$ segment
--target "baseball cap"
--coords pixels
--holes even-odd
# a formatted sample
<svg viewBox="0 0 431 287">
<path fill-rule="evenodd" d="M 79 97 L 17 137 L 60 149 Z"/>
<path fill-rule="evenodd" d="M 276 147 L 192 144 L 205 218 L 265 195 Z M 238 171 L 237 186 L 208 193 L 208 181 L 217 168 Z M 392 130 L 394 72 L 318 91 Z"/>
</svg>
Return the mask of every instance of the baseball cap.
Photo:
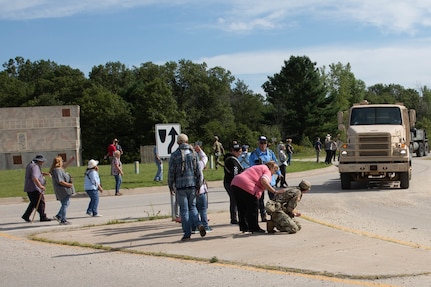
<svg viewBox="0 0 431 287">
<path fill-rule="evenodd" d="M 304 190 L 310 190 L 311 188 L 311 183 L 307 180 L 302 180 L 299 185 L 300 188 Z"/>
</svg>

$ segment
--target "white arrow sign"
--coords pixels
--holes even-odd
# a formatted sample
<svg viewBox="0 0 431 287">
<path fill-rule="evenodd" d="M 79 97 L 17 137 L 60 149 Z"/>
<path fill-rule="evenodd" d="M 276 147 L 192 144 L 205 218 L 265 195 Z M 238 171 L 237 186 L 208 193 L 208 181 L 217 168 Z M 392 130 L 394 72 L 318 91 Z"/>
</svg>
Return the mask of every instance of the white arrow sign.
<svg viewBox="0 0 431 287">
<path fill-rule="evenodd" d="M 159 157 L 163 158 L 167 158 L 178 148 L 177 139 L 178 136 L 181 132 L 180 128 L 180 124 L 174 123 L 169 124 L 156 124 L 155 127 L 156 146 L 157 146 Z"/>
</svg>

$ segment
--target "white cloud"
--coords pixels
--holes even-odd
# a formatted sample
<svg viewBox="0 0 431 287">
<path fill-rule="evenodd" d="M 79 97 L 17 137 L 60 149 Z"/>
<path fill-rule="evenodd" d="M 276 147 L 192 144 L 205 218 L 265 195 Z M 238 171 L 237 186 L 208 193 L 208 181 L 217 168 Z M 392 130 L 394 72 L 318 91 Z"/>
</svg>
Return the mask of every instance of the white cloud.
<svg viewBox="0 0 431 287">
<path fill-rule="evenodd" d="M 200 7 L 203 13 L 210 11 L 216 14 L 214 19 L 209 18 L 218 28 L 234 32 L 252 31 L 256 29 L 266 30 L 289 26 L 296 17 L 305 18 L 324 19 L 332 21 L 349 22 L 354 21 L 361 24 L 375 26 L 385 30 L 414 34 L 419 27 L 431 27 L 431 3 L 427 0 L 413 0 L 409 1 L 401 0 L 314 0 L 291 1 L 281 0 L 264 1 L 260 0 L 217 0 L 206 2 L 198 0 L 63 0 L 0 0 L 0 19 L 10 19 L 15 20 L 65 17 L 85 13 L 92 13 L 96 14 L 146 6 L 178 6 L 178 9 L 186 10 L 192 8 Z"/>
<path fill-rule="evenodd" d="M 260 87 L 267 79 L 267 77 L 280 72 L 285 60 L 289 60 L 290 56 L 307 56 L 319 67 L 326 66 L 327 69 L 330 64 L 341 62 L 344 66 L 349 63 L 356 78 L 364 81 L 368 87 L 378 83 L 387 84 L 399 84 L 407 88 L 417 89 L 422 86 L 431 86 L 431 73 L 427 59 L 431 58 L 431 39 L 419 42 L 398 44 L 391 46 L 374 47 L 340 46 L 326 46 L 303 48 L 296 50 L 265 50 L 242 53 L 220 55 L 212 57 L 207 57 L 196 60 L 196 62 L 206 62 L 209 67 L 221 66 L 246 83 L 254 92 L 263 93 Z"/>
</svg>

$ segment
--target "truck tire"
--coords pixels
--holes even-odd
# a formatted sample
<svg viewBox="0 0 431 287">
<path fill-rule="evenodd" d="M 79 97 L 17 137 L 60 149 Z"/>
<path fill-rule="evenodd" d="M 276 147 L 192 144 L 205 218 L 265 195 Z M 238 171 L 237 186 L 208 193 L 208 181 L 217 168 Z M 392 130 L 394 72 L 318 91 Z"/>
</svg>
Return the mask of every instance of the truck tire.
<svg viewBox="0 0 431 287">
<path fill-rule="evenodd" d="M 427 156 L 429 152 L 429 145 L 427 141 L 425 144 L 424 152 L 424 156 Z"/>
<path fill-rule="evenodd" d="M 341 188 L 344 189 L 351 189 L 351 178 L 349 173 L 340 173 L 341 183 Z"/>
<path fill-rule="evenodd" d="M 403 189 L 408 189 L 409 187 L 409 172 L 403 172 L 401 173 L 400 174 L 400 188 Z"/>
<path fill-rule="evenodd" d="M 419 146 L 416 152 L 417 157 L 421 157 L 424 153 L 424 147 L 423 143 L 419 143 Z"/>
</svg>

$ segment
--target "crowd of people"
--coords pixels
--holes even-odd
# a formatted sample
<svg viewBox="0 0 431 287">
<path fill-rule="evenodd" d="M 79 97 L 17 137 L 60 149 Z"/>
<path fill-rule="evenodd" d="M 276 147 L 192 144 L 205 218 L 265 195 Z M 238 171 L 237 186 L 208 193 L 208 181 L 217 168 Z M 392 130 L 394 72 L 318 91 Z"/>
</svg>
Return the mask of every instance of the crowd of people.
<svg viewBox="0 0 431 287">
<path fill-rule="evenodd" d="M 268 139 L 263 135 L 258 138 L 257 147 L 250 152 L 247 144 L 242 145 L 233 140 L 227 153 L 226 153 L 218 137 L 214 136 L 213 152 L 215 159 L 215 168 L 220 165 L 224 170 L 223 184 L 229 198 L 230 224 L 237 225 L 242 233 L 272 233 L 276 231 L 294 233 L 300 230 L 301 226 L 295 218 L 301 215 L 295 208 L 305 192 L 311 189 L 311 183 L 304 179 L 295 187 L 289 187 L 286 180 L 286 167 L 290 165 L 294 150 L 291 138 L 277 145 L 277 156 L 268 146 Z M 208 186 L 203 175 L 209 159 L 201 147 L 202 143 L 189 144 L 189 139 L 185 133 L 177 136 L 178 149 L 170 155 L 167 182 L 171 195 L 175 200 L 175 220 L 181 224 L 183 233 L 181 241 L 188 241 L 195 232 L 203 237 L 212 230 L 208 222 Z M 31 215 L 36 208 L 41 221 L 52 221 L 45 213 L 45 201 L 44 194 L 46 182 L 45 176 L 51 176 L 56 198 L 60 203 L 60 209 L 53 218 L 63 225 L 71 224 L 67 219 L 67 209 L 70 203 L 70 198 L 75 192 L 72 178 L 65 170 L 69 163 L 73 161 L 73 157 L 64 163 L 61 156 L 55 157 L 48 173 L 42 172 L 41 166 L 47 161 L 43 155 L 37 155 L 26 168 L 24 189 L 29 196 L 29 205 L 22 217 L 26 222 L 32 222 L 36 211 L 31 219 Z M 84 175 L 84 188 L 90 199 L 86 214 L 95 217 L 103 216 L 98 212 L 99 194 L 103 192 L 98 171 L 99 161 L 90 159 Z M 115 195 L 119 197 L 123 174 L 121 158 L 123 152 L 118 140 L 114 139 L 104 159 L 109 159 L 111 166 L 111 174 L 115 179 Z M 156 147 L 153 151 L 157 170 L 154 181 L 163 181 L 163 166 Z M 316 144 L 317 161 L 322 146 L 327 147 L 317 139 Z M 259 215 L 262 222 L 266 222 L 266 231 L 259 226 Z M 269 198 L 265 203 L 265 191 Z"/>
<path fill-rule="evenodd" d="M 256 148 L 250 153 L 248 144 L 241 145 L 236 141 L 232 141 L 228 152 L 221 152 L 219 139 L 216 135 L 213 150 L 215 161 L 215 168 L 222 166 L 224 170 L 223 184 L 229 198 L 229 209 L 230 223 L 239 226 L 239 230 L 244 233 L 272 233 L 277 230 L 281 232 L 294 233 L 300 230 L 300 223 L 294 218 L 302 215 L 296 211 L 296 207 L 303 194 L 311 190 L 311 183 L 306 180 L 302 180 L 297 187 L 289 187 L 286 181 L 286 166 L 290 165 L 293 152 L 293 148 L 291 139 L 286 140 L 286 143 L 281 142 L 278 147 L 278 158 L 268 146 L 268 139 L 264 136 L 259 136 Z M 192 145 L 188 143 L 188 135 L 180 134 L 177 141 L 179 148 L 169 157 L 168 184 L 171 195 L 175 197 L 179 207 L 178 214 L 183 232 L 182 241 L 189 241 L 193 233 L 199 233 L 202 238 L 213 229 L 208 226 L 207 209 L 208 202 L 207 197 L 208 189 L 203 178 L 203 174 L 208 158 L 198 144 Z M 262 222 L 267 222 L 266 230 L 259 227 L 259 214 Z M 265 206 L 264 195 L 266 191 L 269 198 Z M 220 155 L 224 155 L 224 161 L 220 160 Z M 204 206 L 204 212 L 200 211 Z"/>
</svg>

